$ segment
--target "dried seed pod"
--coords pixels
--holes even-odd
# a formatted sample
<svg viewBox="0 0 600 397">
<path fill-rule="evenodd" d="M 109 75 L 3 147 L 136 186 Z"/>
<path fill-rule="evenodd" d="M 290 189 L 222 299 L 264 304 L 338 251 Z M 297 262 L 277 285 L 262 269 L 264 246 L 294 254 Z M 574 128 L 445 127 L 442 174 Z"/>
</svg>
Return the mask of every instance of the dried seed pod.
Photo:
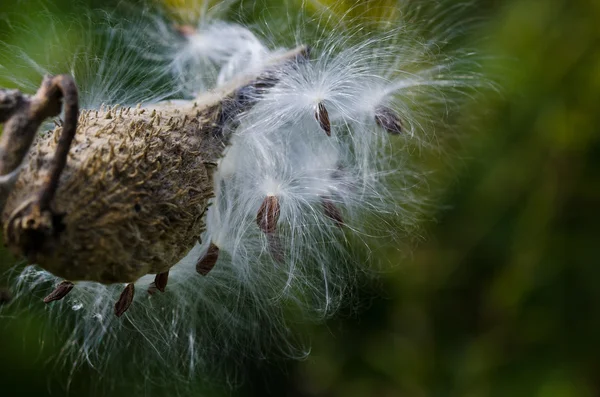
<svg viewBox="0 0 600 397">
<path fill-rule="evenodd" d="M 196 271 L 203 276 L 206 276 L 214 267 L 218 259 L 219 253 L 219 248 L 215 244 L 211 242 L 206 253 L 201 257 L 198 260 L 196 264 Z"/>
<path fill-rule="evenodd" d="M 280 206 L 279 201 L 277 197 L 272 195 L 268 195 L 263 201 L 258 211 L 257 216 L 257 223 L 260 229 L 265 233 L 271 233 L 275 232 L 277 223 L 279 219 L 280 213 Z"/>
<path fill-rule="evenodd" d="M 327 136 L 331 136 L 331 128 L 329 116 L 328 112 L 323 102 L 319 102 L 316 109 L 315 113 L 315 117 L 318 122 L 320 126 L 325 132 Z"/>
<path fill-rule="evenodd" d="M 389 133 L 395 135 L 401 134 L 403 129 L 402 121 L 395 111 L 390 108 L 386 106 L 380 106 L 376 107 L 375 114 L 375 120 L 378 125 Z"/>
<path fill-rule="evenodd" d="M 130 306 L 133 301 L 135 289 L 134 284 L 130 282 L 125 288 L 121 294 L 118 300 L 115 304 L 114 309 L 115 315 L 120 318 L 127 310 Z"/>
<path fill-rule="evenodd" d="M 52 214 L 31 225 L 40 225 L 30 233 L 29 218 L 22 215 L 23 204 L 31 202 L 46 184 L 39 176 L 48 173 L 57 145 L 52 136 L 60 133 L 61 128 L 37 138 L 31 151 L 37 155 L 27 157 L 20 174 L 7 200 L 2 217 L 7 244 L 14 253 L 23 255 L 58 277 L 70 280 L 90 280 L 107 284 L 132 282 L 147 274 L 162 274 L 186 255 L 205 228 L 202 216 L 213 194 L 212 171 L 204 165 L 219 158 L 224 147 L 223 139 L 212 124 L 189 123 L 183 127 L 164 133 L 165 127 L 158 125 L 148 112 L 132 112 L 119 118 L 106 119 L 102 110 L 96 114 L 86 113 L 79 116 L 77 133 L 52 204 Z M 206 108 L 202 114 L 208 120 L 220 103 Z M 158 109 L 158 114 L 169 109 Z M 176 117 L 185 117 L 182 111 Z M 108 168 L 118 172 L 107 172 Z"/>
<path fill-rule="evenodd" d="M 141 107 L 125 112 L 106 107 L 93 111 L 76 112 L 76 106 L 70 106 L 77 95 L 56 95 L 55 85 L 60 87 L 66 80 L 50 78 L 35 97 L 24 97 L 30 103 L 11 105 L 0 146 L 0 177 L 18 169 L 19 173 L 6 198 L 0 195 L 5 242 L 11 251 L 63 279 L 101 282 L 105 284 L 134 282 L 144 275 L 165 273 L 189 252 L 205 229 L 204 214 L 214 193 L 212 176 L 215 164 L 221 157 L 230 137 L 216 120 L 223 106 L 245 87 L 265 81 L 255 79 L 263 73 L 234 80 L 231 84 L 197 99 L 197 103 L 175 106 L 169 103 L 159 103 L 146 108 Z M 42 119 L 61 113 L 60 104 L 65 102 L 65 124 L 43 135 L 35 134 Z M 272 59 L 272 65 L 293 60 L 304 46 Z M 32 119 L 26 105 L 39 103 L 49 107 Z M 65 129 L 76 127 L 72 142 L 65 140 Z"/>
<path fill-rule="evenodd" d="M 336 223 L 340 227 L 344 226 L 344 222 L 341 213 L 337 207 L 329 197 L 323 197 L 321 201 L 324 213 L 327 217 Z"/>
<path fill-rule="evenodd" d="M 61 300 L 71 291 L 74 286 L 73 282 L 66 281 L 62 281 L 50 294 L 43 299 L 43 302 L 47 304 L 53 301 Z"/>
<path fill-rule="evenodd" d="M 166 287 L 168 282 L 169 273 L 167 270 L 166 272 L 160 273 L 155 276 L 154 286 L 161 292 L 165 292 Z"/>
</svg>

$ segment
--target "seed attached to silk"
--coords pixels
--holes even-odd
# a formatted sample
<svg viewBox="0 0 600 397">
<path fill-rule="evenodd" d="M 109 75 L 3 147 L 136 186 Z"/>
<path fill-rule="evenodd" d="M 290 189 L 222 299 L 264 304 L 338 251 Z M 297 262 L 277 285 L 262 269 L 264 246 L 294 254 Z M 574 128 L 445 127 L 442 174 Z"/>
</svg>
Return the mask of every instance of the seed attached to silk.
<svg viewBox="0 0 600 397">
<path fill-rule="evenodd" d="M 219 253 L 219 248 L 215 244 L 211 243 L 207 251 L 198 261 L 196 265 L 196 271 L 203 276 L 206 276 L 214 267 L 218 259 Z"/>
<path fill-rule="evenodd" d="M 260 229 L 265 233 L 271 233 L 275 232 L 277 223 L 279 219 L 280 213 L 280 206 L 279 201 L 277 197 L 272 195 L 268 195 L 264 200 L 261 206 L 258 211 L 257 216 L 257 223 Z"/>
<path fill-rule="evenodd" d="M 325 132 L 327 136 L 331 136 L 331 126 L 328 112 L 323 102 L 319 102 L 316 109 L 315 113 L 315 117 L 318 122 L 320 126 Z"/>
<path fill-rule="evenodd" d="M 155 276 L 155 279 L 154 284 L 159 291 L 164 293 L 168 282 L 169 273 L 167 270 L 166 272 L 160 273 Z"/>
<path fill-rule="evenodd" d="M 73 289 L 74 285 L 72 282 L 66 281 L 62 281 L 50 294 L 43 299 L 43 303 L 49 303 L 53 301 L 61 300 Z"/>
<path fill-rule="evenodd" d="M 401 134 L 403 129 L 402 121 L 395 111 L 388 107 L 384 106 L 378 106 L 375 112 L 375 120 L 378 125 L 389 133 L 395 135 Z"/>
<path fill-rule="evenodd" d="M 115 315 L 120 318 L 127 310 L 130 306 L 133 301 L 134 294 L 135 290 L 134 284 L 130 283 L 124 289 L 114 307 Z"/>
</svg>

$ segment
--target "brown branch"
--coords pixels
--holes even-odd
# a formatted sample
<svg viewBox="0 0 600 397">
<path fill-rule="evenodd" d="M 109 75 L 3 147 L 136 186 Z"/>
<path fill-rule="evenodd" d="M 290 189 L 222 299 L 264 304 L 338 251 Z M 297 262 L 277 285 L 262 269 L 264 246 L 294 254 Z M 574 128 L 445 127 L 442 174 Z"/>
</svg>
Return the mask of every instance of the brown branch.
<svg viewBox="0 0 600 397">
<path fill-rule="evenodd" d="M 79 111 L 78 106 L 78 92 L 75 83 L 71 77 L 66 75 L 61 75 L 44 81 L 43 86 L 47 86 L 47 92 L 48 98 L 55 98 L 55 101 L 63 100 L 64 114 L 64 121 L 62 131 L 48 176 L 44 182 L 44 186 L 39 193 L 37 201 L 41 210 L 48 210 L 58 187 L 58 184 L 62 171 L 66 165 L 68 153 L 77 130 L 78 115 Z"/>
<path fill-rule="evenodd" d="M 17 90 L 0 90 L 0 123 L 4 123 L 4 129 L 0 141 L 0 176 L 8 176 L 17 171 L 28 151 L 42 122 L 47 118 L 56 116 L 60 113 L 62 101 L 65 108 L 65 124 L 47 181 L 44 187 L 39 193 L 37 201 L 42 209 L 47 209 L 56 190 L 60 174 L 66 163 L 67 154 L 76 130 L 78 114 L 78 98 L 76 86 L 71 76 L 62 75 L 53 77 L 45 77 L 39 90 L 33 97 L 24 95 Z M 5 201 L 15 179 L 10 177 L 0 191 L 0 211 L 4 206 Z"/>
<path fill-rule="evenodd" d="M 55 216 L 50 207 L 57 190 L 60 177 L 67 161 L 68 153 L 77 130 L 78 116 L 78 94 L 76 86 L 72 78 L 66 75 L 46 76 L 35 96 L 31 97 L 22 96 L 18 91 L 5 92 L 0 103 L 0 116 L 5 118 L 4 132 L 0 140 L 0 176 L 8 177 L 0 187 L 0 206 L 2 210 L 18 174 L 18 169 L 29 149 L 41 124 L 46 118 L 57 116 L 64 104 L 65 119 L 55 153 L 48 173 L 44 178 L 41 189 L 33 197 L 11 213 L 5 225 L 6 241 L 20 246 L 28 254 L 37 252 L 46 237 L 55 234 Z"/>
</svg>

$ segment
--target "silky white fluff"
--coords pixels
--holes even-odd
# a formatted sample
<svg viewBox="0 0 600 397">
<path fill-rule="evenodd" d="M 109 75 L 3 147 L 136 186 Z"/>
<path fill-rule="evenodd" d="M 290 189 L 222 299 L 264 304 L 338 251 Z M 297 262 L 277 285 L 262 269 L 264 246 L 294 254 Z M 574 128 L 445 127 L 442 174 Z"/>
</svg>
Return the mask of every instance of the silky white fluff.
<svg viewBox="0 0 600 397">
<path fill-rule="evenodd" d="M 252 93 L 257 104 L 236 119 L 229 146 L 215 173 L 215 197 L 206 215 L 207 230 L 188 256 L 172 268 L 166 294 L 143 294 L 154 278 L 150 274 L 137 281 L 135 302 L 122 318 L 114 317 L 113 306 L 123 287 L 80 281 L 66 298 L 43 308 L 52 327 L 65 335 L 59 359 L 75 368 L 84 362 L 103 372 L 125 361 L 128 365 L 118 371 L 168 372 L 171 379 L 182 379 L 218 369 L 220 362 L 276 354 L 302 358 L 308 346 L 298 341 L 289 318 L 313 321 L 332 315 L 349 296 L 356 277 L 380 265 L 376 251 L 381 245 L 395 246 L 410 238 L 415 226 L 429 209 L 429 168 L 419 160 L 423 149 L 436 148 L 436 132 L 471 94 L 486 83 L 477 72 L 476 54 L 462 49 L 447 51 L 443 46 L 452 40 L 457 25 L 447 24 L 430 34 L 412 18 L 400 19 L 381 30 L 360 20 L 327 27 L 321 20 L 302 19 L 295 42 L 311 46 L 311 56 L 268 70 L 278 83 L 266 92 Z M 236 77 L 259 70 L 274 57 L 292 46 L 277 41 L 277 24 L 249 27 L 216 19 L 211 13 L 202 13 L 198 23 L 184 32 L 156 14 L 144 14 L 137 22 L 111 23 L 108 29 L 92 29 L 90 47 L 99 33 L 101 50 L 91 57 L 89 49 L 73 56 L 71 62 L 45 62 L 12 45 L 2 50 L 0 69 L 5 80 L 17 66 L 5 57 L 17 53 L 22 65 L 42 74 L 73 72 L 81 88 L 84 105 L 152 103 L 169 98 L 189 100 Z M 60 279 L 32 265 L 16 276 L 16 305 L 38 310 L 43 305 L 39 301 Z M 263 200 L 270 195 L 277 197 L 282 208 L 275 237 L 266 235 L 257 227 L 256 216 Z M 216 267 L 204 278 L 195 273 L 195 261 L 213 242 L 221 249 Z M 391 111 L 402 122 L 402 134 L 391 135 L 375 121 L 382 106 Z M 319 103 L 326 108 L 332 126 L 328 137 L 315 116 Z M 32 92 L 40 76 L 26 80 L 14 80 L 19 87 Z M 328 204 L 336 207 L 344 221 L 341 226 L 325 209 Z M 59 39 L 66 26 L 55 27 Z M 301 32 L 318 31 L 303 38 Z"/>
</svg>

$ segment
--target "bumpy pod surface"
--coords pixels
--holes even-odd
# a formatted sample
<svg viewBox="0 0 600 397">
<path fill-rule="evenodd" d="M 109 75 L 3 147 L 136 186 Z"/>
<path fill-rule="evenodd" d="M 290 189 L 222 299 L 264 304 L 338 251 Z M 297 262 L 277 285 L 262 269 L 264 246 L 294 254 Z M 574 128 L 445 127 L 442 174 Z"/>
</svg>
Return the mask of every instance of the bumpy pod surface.
<svg viewBox="0 0 600 397">
<path fill-rule="evenodd" d="M 108 283 L 132 282 L 149 273 L 162 273 L 178 262 L 199 239 L 204 227 L 203 215 L 213 194 L 211 169 L 220 156 L 224 146 L 220 128 L 214 121 L 218 111 L 214 105 L 204 109 L 175 110 L 142 108 L 106 108 L 96 111 L 83 111 L 79 118 L 79 125 L 53 205 L 53 212 L 60 215 L 58 230 L 53 237 L 23 252 L 30 260 L 59 277 L 74 281 L 87 280 Z M 3 222 L 7 223 L 12 213 L 30 199 L 30 195 L 41 189 L 42 176 L 47 170 L 55 151 L 62 128 L 58 127 L 36 139 L 4 209 Z"/>
</svg>

